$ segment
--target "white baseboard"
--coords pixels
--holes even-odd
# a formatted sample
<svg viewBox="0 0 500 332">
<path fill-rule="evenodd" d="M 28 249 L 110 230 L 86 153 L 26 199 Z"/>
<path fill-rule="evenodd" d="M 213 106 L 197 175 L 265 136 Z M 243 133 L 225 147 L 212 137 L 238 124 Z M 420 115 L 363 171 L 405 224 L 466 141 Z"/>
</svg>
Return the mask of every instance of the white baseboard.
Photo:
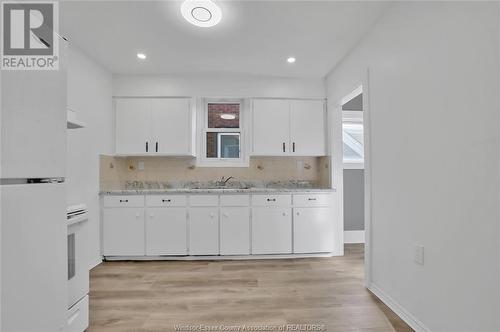
<svg viewBox="0 0 500 332">
<path fill-rule="evenodd" d="M 100 255 L 99 257 L 96 258 L 89 263 L 89 271 L 95 267 L 102 263 L 103 259 Z"/>
<path fill-rule="evenodd" d="M 365 243 L 365 231 L 363 230 L 359 231 L 344 231 L 344 243 Z"/>
<path fill-rule="evenodd" d="M 431 332 L 431 330 L 425 326 L 422 322 L 417 319 L 405 309 L 398 303 L 385 293 L 379 288 L 372 283 L 366 287 L 385 304 L 405 322 L 413 329 L 417 332 Z"/>
<path fill-rule="evenodd" d="M 295 254 L 273 254 L 251 255 L 229 255 L 225 256 L 221 255 L 213 256 L 105 256 L 106 261 L 167 261 L 171 260 L 178 261 L 217 260 L 255 260 L 278 259 L 286 259 L 309 258 L 319 258 L 339 256 L 339 255 L 332 252 L 328 253 Z"/>
</svg>

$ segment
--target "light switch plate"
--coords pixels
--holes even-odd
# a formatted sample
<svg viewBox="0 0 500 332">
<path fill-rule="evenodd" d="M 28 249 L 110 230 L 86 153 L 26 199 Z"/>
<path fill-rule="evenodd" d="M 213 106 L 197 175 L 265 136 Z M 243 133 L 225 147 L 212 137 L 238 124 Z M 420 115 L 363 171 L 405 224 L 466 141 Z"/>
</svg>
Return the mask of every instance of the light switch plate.
<svg viewBox="0 0 500 332">
<path fill-rule="evenodd" d="M 144 170 L 145 166 L 144 165 L 144 161 L 139 161 L 138 164 L 138 170 L 142 170 L 140 171 Z"/>
<path fill-rule="evenodd" d="M 304 167 L 304 162 L 302 160 L 298 160 L 296 163 L 296 167 L 298 171 L 299 169 L 299 171 L 303 169 Z"/>
<path fill-rule="evenodd" d="M 423 265 L 424 263 L 424 246 L 420 245 L 415 245 L 414 260 L 417 263 Z"/>
</svg>

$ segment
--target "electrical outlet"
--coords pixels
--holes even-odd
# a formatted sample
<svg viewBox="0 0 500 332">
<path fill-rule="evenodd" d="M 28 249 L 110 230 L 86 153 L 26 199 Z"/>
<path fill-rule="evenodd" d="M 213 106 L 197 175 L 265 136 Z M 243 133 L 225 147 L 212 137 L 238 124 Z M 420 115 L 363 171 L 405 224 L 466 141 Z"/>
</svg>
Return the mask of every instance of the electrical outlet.
<svg viewBox="0 0 500 332">
<path fill-rule="evenodd" d="M 297 170 L 302 170 L 304 167 L 304 162 L 302 160 L 298 160 L 296 163 L 296 166 Z"/>
<path fill-rule="evenodd" d="M 414 260 L 417 263 L 423 265 L 424 263 L 424 246 L 420 245 L 415 245 Z"/>
<path fill-rule="evenodd" d="M 138 164 L 138 170 L 139 170 L 143 171 L 145 167 L 144 162 L 145 161 L 139 161 Z"/>
</svg>

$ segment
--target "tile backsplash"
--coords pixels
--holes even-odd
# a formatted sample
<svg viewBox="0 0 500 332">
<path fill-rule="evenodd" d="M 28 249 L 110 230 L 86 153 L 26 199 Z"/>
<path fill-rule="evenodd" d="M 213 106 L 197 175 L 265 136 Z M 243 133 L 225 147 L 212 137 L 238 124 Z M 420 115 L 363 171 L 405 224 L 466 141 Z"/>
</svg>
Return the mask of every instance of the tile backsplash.
<svg viewBox="0 0 500 332">
<path fill-rule="evenodd" d="M 187 181 L 214 181 L 219 179 L 223 176 L 227 177 L 232 176 L 238 181 L 308 181 L 321 188 L 327 188 L 329 184 L 329 157 L 251 157 L 249 167 L 196 167 L 194 158 L 168 157 L 117 157 L 100 155 L 100 187 L 101 191 L 125 189 L 127 183 L 134 181 L 174 182 Z"/>
</svg>

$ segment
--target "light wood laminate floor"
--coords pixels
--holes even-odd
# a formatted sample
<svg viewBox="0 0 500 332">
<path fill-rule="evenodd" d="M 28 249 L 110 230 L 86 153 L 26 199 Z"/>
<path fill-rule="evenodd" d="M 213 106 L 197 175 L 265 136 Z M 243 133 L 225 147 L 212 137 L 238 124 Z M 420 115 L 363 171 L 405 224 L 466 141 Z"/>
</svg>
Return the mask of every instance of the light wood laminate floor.
<svg viewBox="0 0 500 332">
<path fill-rule="evenodd" d="M 363 245 L 346 245 L 345 257 L 283 260 L 212 261 L 106 262 L 91 270 L 90 311 L 90 331 L 138 331 L 175 331 L 175 325 L 221 326 L 249 326 L 261 328 L 264 324 L 268 326 L 266 331 L 277 331 L 284 324 L 324 324 L 324 331 L 364 331 L 376 332 L 395 331 L 400 332 L 413 331 L 380 301 L 363 287 Z"/>
</svg>

